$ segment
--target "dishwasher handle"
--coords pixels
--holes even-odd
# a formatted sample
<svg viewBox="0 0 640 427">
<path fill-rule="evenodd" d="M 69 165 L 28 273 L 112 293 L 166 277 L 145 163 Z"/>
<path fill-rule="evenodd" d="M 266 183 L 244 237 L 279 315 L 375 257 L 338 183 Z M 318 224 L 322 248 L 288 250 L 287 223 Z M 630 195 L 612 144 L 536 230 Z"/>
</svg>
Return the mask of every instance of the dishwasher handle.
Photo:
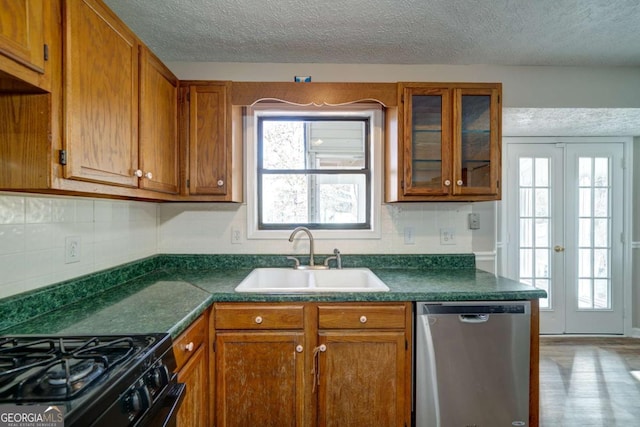
<svg viewBox="0 0 640 427">
<path fill-rule="evenodd" d="M 489 315 L 487 314 L 460 314 L 459 317 L 460 322 L 464 323 L 475 324 L 484 323 L 488 321 L 489 319 Z"/>
</svg>

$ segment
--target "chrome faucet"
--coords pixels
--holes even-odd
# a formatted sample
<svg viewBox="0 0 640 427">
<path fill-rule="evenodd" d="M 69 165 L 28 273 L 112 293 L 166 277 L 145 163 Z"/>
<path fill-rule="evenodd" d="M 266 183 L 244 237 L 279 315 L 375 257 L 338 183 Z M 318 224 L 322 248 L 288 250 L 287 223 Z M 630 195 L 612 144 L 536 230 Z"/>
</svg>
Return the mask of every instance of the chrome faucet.
<svg viewBox="0 0 640 427">
<path fill-rule="evenodd" d="M 335 260 L 336 262 L 336 268 L 338 269 L 342 269 L 341 254 L 339 250 L 340 249 L 335 248 L 333 252 L 335 256 L 330 256 L 324 259 L 324 265 L 328 267 L 331 260 Z"/>
<path fill-rule="evenodd" d="M 315 265 L 314 256 L 314 240 L 313 236 L 311 232 L 308 228 L 304 227 L 296 227 L 292 232 L 289 238 L 289 242 L 293 242 L 294 239 L 297 233 L 301 231 L 305 232 L 309 236 L 310 245 L 309 266 L 301 266 L 298 259 L 294 257 L 286 257 L 289 259 L 293 259 L 296 263 L 294 268 L 299 269 L 306 269 L 304 268 L 313 269 L 327 269 L 329 266 L 321 265 Z"/>
</svg>

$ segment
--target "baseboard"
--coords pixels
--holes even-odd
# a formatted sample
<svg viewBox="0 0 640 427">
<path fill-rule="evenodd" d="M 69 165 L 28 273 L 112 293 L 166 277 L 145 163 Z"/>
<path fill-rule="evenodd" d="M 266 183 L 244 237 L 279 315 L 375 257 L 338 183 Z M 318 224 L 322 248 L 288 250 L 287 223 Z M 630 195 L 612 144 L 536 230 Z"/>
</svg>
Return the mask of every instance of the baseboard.
<svg viewBox="0 0 640 427">
<path fill-rule="evenodd" d="M 631 332 L 629 335 L 630 337 L 639 338 L 640 338 L 640 328 L 633 328 L 632 327 Z"/>
</svg>

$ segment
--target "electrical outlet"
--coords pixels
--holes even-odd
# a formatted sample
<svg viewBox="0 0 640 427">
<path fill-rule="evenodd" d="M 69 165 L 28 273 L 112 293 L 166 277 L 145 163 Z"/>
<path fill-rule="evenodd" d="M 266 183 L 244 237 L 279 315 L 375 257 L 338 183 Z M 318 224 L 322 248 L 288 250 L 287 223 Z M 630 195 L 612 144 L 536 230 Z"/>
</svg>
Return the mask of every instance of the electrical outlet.
<svg viewBox="0 0 640 427">
<path fill-rule="evenodd" d="M 234 244 L 241 244 L 242 234 L 240 229 L 236 227 L 232 227 L 231 232 L 231 243 Z"/>
<path fill-rule="evenodd" d="M 415 244 L 415 232 L 414 227 L 409 226 L 404 228 L 404 244 L 407 245 L 411 245 Z"/>
<path fill-rule="evenodd" d="M 66 264 L 79 262 L 81 254 L 81 238 L 78 236 L 68 236 L 65 240 L 65 262 Z"/>
<path fill-rule="evenodd" d="M 440 231 L 440 244 L 443 245 L 454 245 L 456 244 L 455 235 L 455 229 L 453 228 L 441 228 Z"/>
</svg>

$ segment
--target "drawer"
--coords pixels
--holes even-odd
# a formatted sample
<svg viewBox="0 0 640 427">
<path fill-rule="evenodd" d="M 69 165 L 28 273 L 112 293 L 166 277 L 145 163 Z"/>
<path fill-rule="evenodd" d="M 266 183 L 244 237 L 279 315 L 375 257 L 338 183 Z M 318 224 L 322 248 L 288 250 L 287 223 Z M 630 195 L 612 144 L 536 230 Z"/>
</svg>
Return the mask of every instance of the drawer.
<svg viewBox="0 0 640 427">
<path fill-rule="evenodd" d="M 214 304 L 214 329 L 221 329 L 304 329 L 304 305 L 244 304 Z"/>
<path fill-rule="evenodd" d="M 318 325 L 319 329 L 405 329 L 405 306 L 401 304 L 394 304 L 392 305 L 320 305 L 318 308 Z"/>
<path fill-rule="evenodd" d="M 179 371 L 194 353 L 204 344 L 206 335 L 206 316 L 203 315 L 193 322 L 178 338 L 174 340 L 173 349 L 177 365 L 176 371 Z"/>
</svg>

